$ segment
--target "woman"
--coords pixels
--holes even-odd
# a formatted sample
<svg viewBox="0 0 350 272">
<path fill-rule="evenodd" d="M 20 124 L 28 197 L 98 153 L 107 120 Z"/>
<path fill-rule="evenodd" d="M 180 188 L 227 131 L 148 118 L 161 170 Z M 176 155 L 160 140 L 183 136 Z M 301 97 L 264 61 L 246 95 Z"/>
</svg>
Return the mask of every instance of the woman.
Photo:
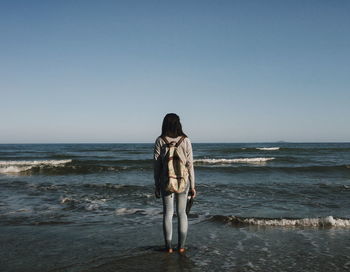
<svg viewBox="0 0 350 272">
<path fill-rule="evenodd" d="M 196 196 L 194 170 L 193 165 L 193 159 L 192 146 L 190 141 L 182 130 L 179 116 L 173 113 L 169 113 L 164 118 L 162 126 L 162 134 L 155 140 L 154 155 L 154 171 L 155 191 L 155 195 L 158 199 L 162 195 L 163 207 L 163 229 L 166 249 L 168 253 L 173 253 L 172 244 L 172 221 L 174 210 L 174 199 L 176 199 L 176 205 L 178 220 L 178 249 L 181 254 L 185 251 L 185 243 L 187 235 L 188 225 L 186 210 L 188 191 L 192 195 L 193 199 Z M 180 193 L 172 193 L 165 190 L 165 186 L 168 178 L 166 168 L 163 162 L 166 154 L 167 144 L 172 142 L 180 143 L 177 148 L 186 155 L 186 165 L 188 172 L 188 179 L 187 186 L 184 192 Z"/>
</svg>

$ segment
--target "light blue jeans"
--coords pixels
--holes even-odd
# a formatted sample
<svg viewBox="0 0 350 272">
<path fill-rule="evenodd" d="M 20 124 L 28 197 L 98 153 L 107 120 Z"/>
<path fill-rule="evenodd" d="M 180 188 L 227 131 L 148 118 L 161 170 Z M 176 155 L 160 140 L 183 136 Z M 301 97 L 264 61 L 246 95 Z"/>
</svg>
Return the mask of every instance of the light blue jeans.
<svg viewBox="0 0 350 272">
<path fill-rule="evenodd" d="M 179 194 L 175 193 L 167 193 L 162 190 L 163 210 L 163 231 L 164 235 L 165 243 L 167 249 L 172 248 L 172 220 L 174 212 L 174 199 L 176 199 L 176 212 L 178 219 L 178 248 L 184 248 L 186 240 L 188 227 L 188 221 L 186 211 L 187 197 L 189 189 L 188 187 L 184 192 Z"/>
</svg>

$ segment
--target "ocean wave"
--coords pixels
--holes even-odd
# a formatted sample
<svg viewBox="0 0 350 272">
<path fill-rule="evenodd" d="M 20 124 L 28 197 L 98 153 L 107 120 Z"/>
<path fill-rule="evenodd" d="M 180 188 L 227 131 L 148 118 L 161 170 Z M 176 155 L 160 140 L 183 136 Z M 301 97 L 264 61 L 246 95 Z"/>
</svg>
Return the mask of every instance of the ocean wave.
<svg viewBox="0 0 350 272">
<path fill-rule="evenodd" d="M 33 166 L 40 165 L 55 165 L 53 166 L 64 164 L 71 162 L 73 161 L 69 159 L 70 160 L 46 160 L 40 161 L 36 160 L 32 161 L 0 161 L 0 166 L 5 166 L 12 165 L 10 166 L 17 165 L 29 165 Z"/>
<path fill-rule="evenodd" d="M 270 158 L 264 157 L 257 157 L 255 158 L 243 158 L 227 159 L 223 158 L 219 159 L 198 159 L 194 160 L 194 163 L 201 164 L 223 164 L 242 163 L 251 163 L 255 164 L 260 163 L 264 163 L 268 161 L 276 159 L 273 157 L 268 157 Z"/>
<path fill-rule="evenodd" d="M 109 207 L 108 206 L 106 202 L 110 199 L 103 198 L 97 199 L 92 199 L 87 197 L 79 198 L 75 198 L 67 196 L 60 198 L 60 203 L 66 205 L 72 209 L 82 209 L 88 211 L 95 211 L 102 210 Z"/>
<path fill-rule="evenodd" d="M 88 184 L 83 184 L 82 186 L 88 189 L 92 189 L 96 191 L 98 191 L 100 190 L 104 192 L 115 191 L 123 193 L 133 193 L 143 191 L 147 191 L 147 189 L 145 186 L 141 185 L 120 184 L 104 183 L 100 184 L 90 183 L 86 183 Z"/>
<path fill-rule="evenodd" d="M 105 172 L 110 172 L 129 171 L 138 170 L 140 171 L 152 169 L 152 159 L 136 160 L 105 160 L 101 159 L 93 160 L 77 160 L 67 159 L 65 160 L 43 160 L 23 161 L 0 161 L 0 174 L 14 174 L 25 175 L 42 174 L 53 175 L 76 174 L 87 174 Z"/>
<path fill-rule="evenodd" d="M 312 154 L 316 154 L 323 153 L 321 154 L 332 152 L 346 152 L 350 151 L 350 147 L 334 147 L 330 146 L 328 147 L 304 146 L 306 147 L 300 146 L 275 146 L 269 147 L 263 146 L 259 146 L 251 147 L 253 146 L 238 147 L 234 147 L 227 145 L 229 146 L 219 146 L 215 149 L 212 150 L 219 152 L 223 154 L 240 153 L 253 153 L 253 154 L 260 151 L 280 151 L 283 153 L 291 152 L 292 153 L 297 153 L 301 152 L 304 153 L 306 152 Z"/>
<path fill-rule="evenodd" d="M 350 151 L 350 148 L 348 147 L 315 147 L 311 146 L 303 147 L 295 146 L 297 147 L 281 147 L 280 149 L 281 151 L 300 152 L 316 153 L 323 152 L 321 153 L 328 152 L 346 152 Z"/>
<path fill-rule="evenodd" d="M 350 171 L 350 167 L 346 165 L 334 165 L 324 166 L 314 165 L 304 166 L 300 165 L 282 166 L 272 166 L 268 164 L 264 163 L 256 164 L 245 164 L 247 165 L 239 164 L 222 164 L 224 163 L 210 164 L 208 163 L 206 164 L 205 163 L 194 165 L 199 169 L 204 169 L 208 170 L 229 173 L 242 173 L 251 172 L 249 173 L 257 172 L 261 173 L 274 172 L 283 172 L 292 174 L 301 173 L 330 173 L 336 175 L 349 175 Z M 251 167 L 255 165 L 257 167 Z"/>
<path fill-rule="evenodd" d="M 157 215 L 161 214 L 161 209 L 157 208 L 138 209 L 136 208 L 120 208 L 115 210 L 115 215 L 129 215 L 133 214 L 150 215 Z"/>
<path fill-rule="evenodd" d="M 273 151 L 278 150 L 281 148 L 279 147 L 259 147 L 255 149 L 266 151 Z"/>
<path fill-rule="evenodd" d="M 0 173 L 18 173 L 27 171 L 34 168 L 51 167 L 61 167 L 68 163 L 70 163 L 73 161 L 70 159 L 66 160 L 48 160 L 20 161 L 0 161 Z"/>
<path fill-rule="evenodd" d="M 209 220 L 211 221 L 232 224 L 233 225 L 251 225 L 262 226 L 285 227 L 343 227 L 350 228 L 350 220 L 342 218 L 335 218 L 331 216 L 316 218 L 260 218 L 252 217 L 250 218 L 234 216 L 214 215 Z"/>
</svg>

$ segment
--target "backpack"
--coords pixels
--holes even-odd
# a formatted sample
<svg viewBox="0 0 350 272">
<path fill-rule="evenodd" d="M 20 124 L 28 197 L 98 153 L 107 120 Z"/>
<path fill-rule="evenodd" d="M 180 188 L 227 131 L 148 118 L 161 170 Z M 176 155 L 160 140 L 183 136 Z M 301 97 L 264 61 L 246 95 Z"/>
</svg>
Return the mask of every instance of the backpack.
<svg viewBox="0 0 350 272">
<path fill-rule="evenodd" d="M 188 183 L 188 170 L 186 166 L 186 157 L 182 150 L 178 148 L 179 146 L 186 137 L 182 136 L 178 142 L 170 142 L 164 137 L 162 137 L 166 144 L 166 151 L 165 155 L 163 159 L 163 167 L 166 166 L 167 180 L 165 186 L 165 191 L 173 193 L 181 193 L 185 191 L 187 187 Z"/>
</svg>

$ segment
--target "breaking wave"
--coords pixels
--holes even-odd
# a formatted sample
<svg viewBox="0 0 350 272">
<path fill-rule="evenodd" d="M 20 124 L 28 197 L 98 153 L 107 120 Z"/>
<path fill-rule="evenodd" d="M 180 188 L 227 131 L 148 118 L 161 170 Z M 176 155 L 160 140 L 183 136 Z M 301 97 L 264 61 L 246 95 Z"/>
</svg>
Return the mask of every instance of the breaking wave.
<svg viewBox="0 0 350 272">
<path fill-rule="evenodd" d="M 279 147 L 261 147 L 259 148 L 259 147 L 255 149 L 267 151 L 273 151 L 278 150 L 281 148 Z"/>
<path fill-rule="evenodd" d="M 53 175 L 76 174 L 85 174 L 105 172 L 115 172 L 133 170 L 140 170 L 140 171 L 152 169 L 152 159 L 138 160 L 107 160 L 105 159 L 89 160 L 64 159 L 66 160 L 41 160 L 23 161 L 25 160 L 17 161 L 0 161 L 0 174 L 16 174 L 23 175 L 42 174 Z"/>
<path fill-rule="evenodd" d="M 201 164 L 223 164 L 242 163 L 255 163 L 253 164 L 260 163 L 264 163 L 268 161 L 276 159 L 273 157 L 268 158 L 266 157 L 258 157 L 256 158 L 243 158 L 227 159 L 221 158 L 223 159 L 198 159 L 194 160 L 194 163 Z"/>
<path fill-rule="evenodd" d="M 332 216 L 323 217 L 317 218 L 254 218 L 256 217 L 249 218 L 234 216 L 213 215 L 209 220 L 211 221 L 231 224 L 234 225 L 248 225 L 265 226 L 288 227 L 343 227 L 350 228 L 350 219 L 336 218 Z"/>
<path fill-rule="evenodd" d="M 39 161 L 41 160 L 27 161 L 0 161 L 0 173 L 18 173 L 27 171 L 34 168 L 53 167 L 61 167 L 68 163 L 70 163 L 73 161 L 70 159 L 66 160 L 45 160 Z"/>
</svg>

